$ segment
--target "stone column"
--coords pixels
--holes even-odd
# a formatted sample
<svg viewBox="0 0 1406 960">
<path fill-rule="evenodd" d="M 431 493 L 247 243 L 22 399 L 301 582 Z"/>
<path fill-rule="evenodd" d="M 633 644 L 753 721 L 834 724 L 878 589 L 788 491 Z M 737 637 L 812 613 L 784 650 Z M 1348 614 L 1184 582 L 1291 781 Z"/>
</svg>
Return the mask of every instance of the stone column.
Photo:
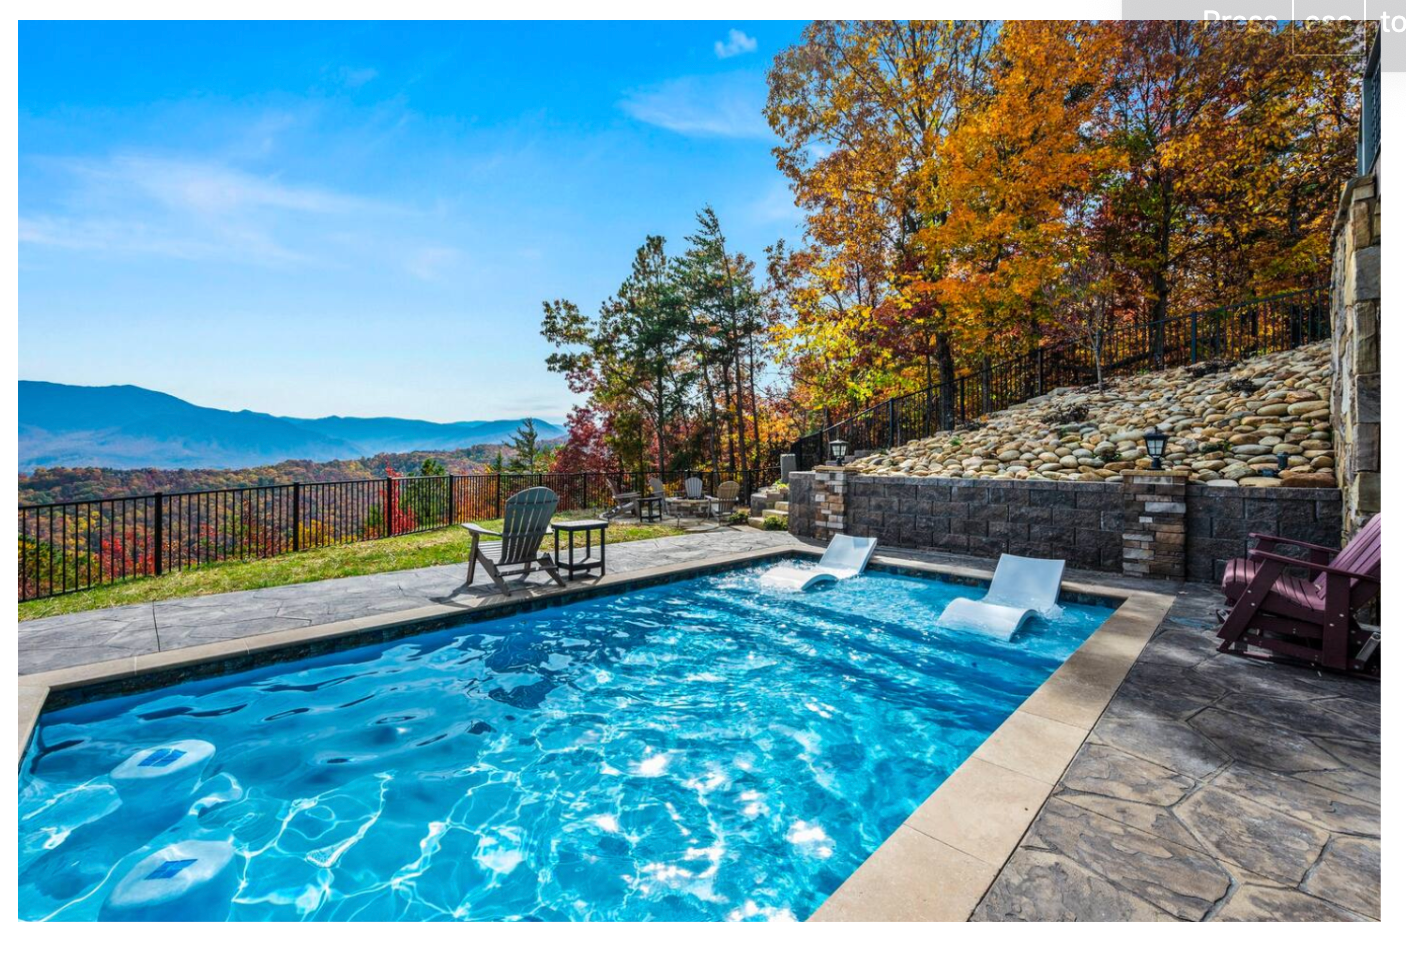
<svg viewBox="0 0 1406 960">
<path fill-rule="evenodd" d="M 1187 476 L 1186 472 L 1133 470 L 1122 473 L 1124 512 L 1122 571 L 1126 576 L 1184 580 L 1186 567 L 1186 502 Z"/>
<path fill-rule="evenodd" d="M 846 498 L 849 475 L 854 471 L 849 467 L 829 465 L 816 466 L 813 496 L 816 505 L 814 535 L 816 539 L 828 542 L 836 534 L 844 533 L 846 529 Z"/>
<path fill-rule="evenodd" d="M 1381 508 L 1380 421 L 1380 297 L 1381 243 L 1378 180 L 1375 172 L 1347 183 L 1333 228 L 1332 325 L 1332 362 L 1333 374 L 1332 419 L 1336 464 L 1344 497 L 1344 533 L 1346 537 Z"/>
</svg>

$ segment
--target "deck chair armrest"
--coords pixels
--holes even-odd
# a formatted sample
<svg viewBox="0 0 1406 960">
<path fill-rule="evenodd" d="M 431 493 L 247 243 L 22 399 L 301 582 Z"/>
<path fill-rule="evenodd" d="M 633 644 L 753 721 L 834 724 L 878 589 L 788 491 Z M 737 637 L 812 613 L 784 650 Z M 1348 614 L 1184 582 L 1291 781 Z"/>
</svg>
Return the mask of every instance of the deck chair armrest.
<svg viewBox="0 0 1406 960">
<path fill-rule="evenodd" d="M 1257 550 L 1251 550 L 1248 555 L 1250 559 L 1281 566 L 1299 568 L 1333 576 L 1344 577 L 1375 583 L 1380 583 L 1379 578 L 1370 575 L 1342 570 L 1323 564 L 1270 552 Z"/>
<path fill-rule="evenodd" d="M 1314 562 L 1323 563 L 1329 560 L 1340 552 L 1340 548 L 1328 547 L 1299 540 L 1261 533 L 1249 533 L 1249 539 L 1258 543 L 1267 543 L 1284 544 L 1299 547 L 1310 551 L 1310 557 Z"/>
<path fill-rule="evenodd" d="M 487 529 L 473 523 L 460 523 L 461 526 L 472 534 L 479 536 L 487 536 L 497 538 L 501 538 L 503 534 L 499 531 L 495 531 Z"/>
</svg>

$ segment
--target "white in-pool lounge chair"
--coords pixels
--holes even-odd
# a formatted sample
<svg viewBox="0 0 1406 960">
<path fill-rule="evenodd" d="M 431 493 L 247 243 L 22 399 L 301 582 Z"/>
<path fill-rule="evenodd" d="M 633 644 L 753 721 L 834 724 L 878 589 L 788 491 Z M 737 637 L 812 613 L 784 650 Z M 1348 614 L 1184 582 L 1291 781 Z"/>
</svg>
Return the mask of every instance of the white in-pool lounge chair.
<svg viewBox="0 0 1406 960">
<path fill-rule="evenodd" d="M 938 619 L 939 624 L 946 627 L 980 633 L 1002 639 L 1010 639 L 1032 615 L 1051 616 L 1059 612 L 1057 603 L 1065 561 L 1029 558 L 1002 554 L 986 596 L 981 600 L 958 598 L 951 601 Z"/>
<path fill-rule="evenodd" d="M 818 563 L 810 567 L 780 567 L 769 570 L 761 576 L 761 583 L 770 587 L 797 590 L 803 590 L 817 583 L 831 582 L 856 576 L 864 571 L 877 545 L 877 539 L 835 535 Z"/>
</svg>

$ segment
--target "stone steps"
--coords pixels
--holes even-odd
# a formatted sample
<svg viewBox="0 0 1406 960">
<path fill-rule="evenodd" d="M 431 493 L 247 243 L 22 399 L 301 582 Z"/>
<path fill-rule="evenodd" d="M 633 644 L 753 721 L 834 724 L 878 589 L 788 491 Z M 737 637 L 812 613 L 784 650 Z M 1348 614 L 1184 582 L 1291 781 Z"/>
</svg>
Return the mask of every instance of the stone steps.
<svg viewBox="0 0 1406 960">
<path fill-rule="evenodd" d="M 777 509 L 768 509 L 763 511 L 761 519 L 772 517 L 776 517 L 782 519 L 787 519 L 789 515 L 787 510 Z"/>
</svg>

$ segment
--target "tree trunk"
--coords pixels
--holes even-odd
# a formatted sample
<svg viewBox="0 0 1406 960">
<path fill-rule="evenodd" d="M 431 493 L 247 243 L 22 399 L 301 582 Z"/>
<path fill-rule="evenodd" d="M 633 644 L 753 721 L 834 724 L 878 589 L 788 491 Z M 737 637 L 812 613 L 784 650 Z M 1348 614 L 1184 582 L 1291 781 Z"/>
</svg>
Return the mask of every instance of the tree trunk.
<svg viewBox="0 0 1406 960">
<path fill-rule="evenodd" d="M 705 385 L 705 392 L 707 397 L 709 430 L 709 457 L 713 469 L 717 469 L 720 464 L 717 440 L 717 415 L 714 395 L 707 363 L 703 361 L 700 365 Z"/>
<path fill-rule="evenodd" d="M 666 449 L 664 417 L 665 413 L 665 403 L 663 382 L 661 377 L 655 390 L 655 423 L 657 443 L 658 465 L 661 482 L 663 481 L 666 465 Z"/>
<path fill-rule="evenodd" d="M 755 382 L 756 366 L 755 337 L 748 336 L 750 402 L 753 424 L 754 458 L 754 468 L 759 472 L 763 466 L 761 462 L 762 453 L 757 400 L 757 387 Z"/>
<path fill-rule="evenodd" d="M 745 469 L 748 461 L 746 435 L 746 421 L 745 404 L 743 392 L 744 386 L 743 368 L 740 344 L 735 341 L 733 345 L 737 388 L 736 399 L 736 416 L 738 436 L 738 457 L 740 466 Z"/>
<path fill-rule="evenodd" d="M 721 365 L 724 395 L 724 419 L 727 425 L 725 436 L 728 456 L 729 469 L 736 470 L 736 447 L 732 433 L 733 427 L 732 411 L 733 397 L 730 366 L 724 361 Z"/>
<path fill-rule="evenodd" d="M 955 392 L 956 383 L 955 364 L 949 337 L 945 332 L 936 335 L 936 350 L 938 358 L 941 397 L 940 412 L 943 430 L 953 430 L 956 425 Z"/>
</svg>

